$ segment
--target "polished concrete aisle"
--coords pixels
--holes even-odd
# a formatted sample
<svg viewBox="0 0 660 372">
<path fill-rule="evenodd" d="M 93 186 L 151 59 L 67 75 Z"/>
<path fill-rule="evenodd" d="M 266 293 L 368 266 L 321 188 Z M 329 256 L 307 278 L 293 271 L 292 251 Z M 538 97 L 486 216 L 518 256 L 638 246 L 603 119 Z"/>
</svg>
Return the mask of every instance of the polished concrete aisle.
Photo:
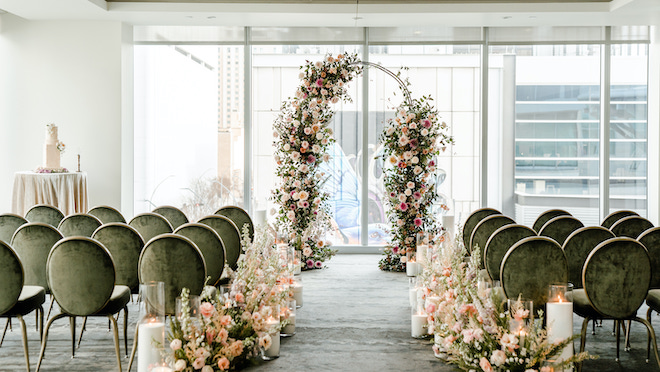
<svg viewBox="0 0 660 372">
<path fill-rule="evenodd" d="M 282 340 L 280 358 L 250 367 L 246 371 L 356 371 L 361 372 L 386 371 L 458 371 L 455 367 L 434 358 L 429 340 L 415 340 L 410 337 L 410 323 L 408 301 L 408 279 L 405 274 L 380 271 L 377 266 L 380 255 L 340 255 L 333 258 L 326 269 L 302 273 L 304 285 L 304 303 L 297 315 L 297 335 Z M 58 371 L 117 371 L 112 335 L 107 329 L 107 319 L 91 319 L 88 324 L 88 329 L 74 359 L 70 357 L 71 343 L 68 321 L 59 319 L 51 331 L 46 356 L 41 370 L 45 372 Z M 586 362 L 582 371 L 660 371 L 653 358 L 650 364 L 644 363 L 646 352 L 646 330 L 636 323 L 632 329 L 632 352 L 621 352 L 621 362 L 614 362 L 616 340 L 612 335 L 612 321 L 606 321 L 593 337 L 589 331 L 586 349 L 593 354 L 600 355 L 600 359 Z M 26 371 L 19 324 L 15 319 L 13 331 L 9 332 L 0 350 L 0 372 Z M 36 366 L 40 344 L 35 327 L 35 318 L 32 314 L 27 317 L 30 355 L 33 372 Z M 129 348 L 132 344 L 138 306 L 133 302 L 129 307 Z M 579 334 L 582 319 L 574 316 L 574 332 Z M 655 316 L 653 324 L 660 331 L 660 316 Z M 122 357 L 122 367 L 125 372 L 129 361 Z M 645 316 L 646 307 L 639 310 L 639 316 Z M 122 356 L 124 352 L 123 341 L 121 336 Z M 0 326 L 4 326 L 4 320 L 0 320 Z M 135 364 L 131 371 L 137 371 Z M 579 340 L 574 344 L 579 348 Z"/>
</svg>

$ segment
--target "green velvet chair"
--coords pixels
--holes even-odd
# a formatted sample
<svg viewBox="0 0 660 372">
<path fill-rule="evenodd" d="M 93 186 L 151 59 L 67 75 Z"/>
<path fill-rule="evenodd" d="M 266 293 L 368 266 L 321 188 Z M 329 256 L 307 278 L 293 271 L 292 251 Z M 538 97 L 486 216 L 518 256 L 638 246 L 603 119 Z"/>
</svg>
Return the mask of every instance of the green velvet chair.
<svg viewBox="0 0 660 372">
<path fill-rule="evenodd" d="M 125 219 L 121 212 L 114 208 L 106 205 L 100 205 L 102 206 L 97 206 L 90 209 L 87 213 L 92 215 L 96 217 L 101 220 L 103 224 L 115 222 L 127 223 Z"/>
<path fill-rule="evenodd" d="M 628 216 L 620 219 L 613 224 L 610 229 L 616 236 L 621 237 L 629 237 L 635 240 L 639 236 L 645 231 L 654 227 L 652 223 L 648 220 L 640 216 Z"/>
<path fill-rule="evenodd" d="M 587 258 L 593 249 L 601 243 L 616 236 L 613 233 L 604 227 L 598 226 L 587 226 L 576 230 L 568 236 L 562 247 L 567 258 L 569 271 L 569 282 L 573 284 L 575 290 L 583 287 L 582 280 L 582 269 Z"/>
<path fill-rule="evenodd" d="M 583 223 L 577 219 L 571 216 L 558 216 L 549 220 L 543 225 L 538 234 L 540 236 L 545 236 L 554 239 L 561 247 L 564 243 L 569 235 L 580 228 L 584 227 Z"/>
<path fill-rule="evenodd" d="M 125 223 L 115 222 L 105 224 L 100 227 L 93 233 L 92 238 L 102 243 L 112 256 L 115 263 L 116 275 L 116 284 L 128 286 L 131 290 L 131 293 L 138 293 L 139 288 L 138 267 L 139 257 L 144 246 L 144 242 L 138 231 Z"/>
<path fill-rule="evenodd" d="M 64 237 L 78 236 L 91 237 L 94 231 L 102 225 L 102 222 L 96 217 L 92 215 L 84 213 L 74 213 L 76 214 L 71 214 L 63 218 L 58 227 L 58 229 Z"/>
<path fill-rule="evenodd" d="M 199 223 L 207 225 L 214 229 L 222 239 L 225 250 L 225 258 L 228 266 L 233 270 L 237 269 L 237 264 L 241 251 L 241 238 L 237 227 L 229 218 L 218 215 L 210 215 L 212 216 L 207 216 L 199 220 Z"/>
<path fill-rule="evenodd" d="M 660 227 L 654 227 L 644 232 L 636 239 L 645 246 L 649 254 L 651 265 L 651 279 L 649 287 L 650 287 L 646 299 L 646 303 L 649 307 L 647 311 L 647 320 L 651 322 L 653 312 L 660 312 Z M 650 346 L 650 337 L 649 339 L 649 348 Z"/>
<path fill-rule="evenodd" d="M 64 217 L 63 213 L 57 208 L 53 206 L 44 204 L 40 204 L 32 207 L 26 212 L 25 217 L 27 221 L 32 223 L 36 222 L 48 224 L 56 228 L 58 227 L 60 222 Z"/>
<path fill-rule="evenodd" d="M 7 243 L 11 243 L 12 236 L 19 227 L 24 224 L 29 223 L 26 219 L 18 215 L 10 213 L 0 214 L 0 241 Z"/>
<path fill-rule="evenodd" d="M 40 336 L 43 328 L 44 311 L 42 306 L 45 301 L 45 289 L 42 287 L 24 285 L 24 274 L 21 262 L 18 256 L 10 246 L 5 242 L 0 241 L 0 318 L 17 318 L 21 324 L 22 338 L 27 371 L 30 372 L 30 365 L 26 325 L 22 317 L 36 310 L 38 319 L 38 328 Z M 4 339 L 5 333 L 3 333 L 0 346 Z"/>
<path fill-rule="evenodd" d="M 191 240 L 199 249 L 203 256 L 207 270 L 207 274 L 209 278 L 208 285 L 215 286 L 219 282 L 224 269 L 225 261 L 225 249 L 222 240 L 215 230 L 207 225 L 196 223 L 187 223 L 176 229 L 174 233 L 180 235 L 184 236 Z"/>
<path fill-rule="evenodd" d="M 155 237 L 162 234 L 172 233 L 173 231 L 172 227 L 168 220 L 160 214 L 152 213 L 143 213 L 135 216 L 129 223 L 129 225 L 138 231 L 146 244 L 150 240 Z"/>
<path fill-rule="evenodd" d="M 72 357 L 75 351 L 75 317 L 106 317 L 112 322 L 115 348 L 119 372 L 122 370 L 117 322 L 113 316 L 123 310 L 124 312 L 124 339 L 127 344 L 127 332 L 128 312 L 127 305 L 130 299 L 130 290 L 127 286 L 115 285 L 115 266 L 111 255 L 103 245 L 97 241 L 84 237 L 69 237 L 58 242 L 52 249 L 48 258 L 48 280 L 51 286 L 52 293 L 59 305 L 61 312 L 49 320 L 45 329 L 39 360 L 36 371 L 39 371 L 44 357 L 47 344 L 49 329 L 56 320 L 66 317 L 70 320 L 72 339 Z"/>
<path fill-rule="evenodd" d="M 526 226 L 514 224 L 510 224 L 498 228 L 491 236 L 485 246 L 483 258 L 483 263 L 488 273 L 489 277 L 493 280 L 500 280 L 500 269 L 501 263 L 508 250 L 519 241 L 528 237 L 536 236 L 536 232 L 530 228 Z"/>
<path fill-rule="evenodd" d="M 478 248 L 481 261 L 483 266 L 484 249 L 489 239 L 494 232 L 502 226 L 515 224 L 514 220 L 502 214 L 491 215 L 484 218 L 475 226 L 470 239 L 470 252 L 474 253 Z"/>
<path fill-rule="evenodd" d="M 652 341 L 656 360 L 660 367 L 660 361 L 658 357 L 657 344 L 654 330 L 650 322 L 637 316 L 637 312 L 647 296 L 651 280 L 651 263 L 648 252 L 642 243 L 627 237 L 616 237 L 600 243 L 589 255 L 583 267 L 582 276 L 583 288 L 573 291 L 574 313 L 584 318 L 581 333 L 580 353 L 585 350 L 587 323 L 592 319 L 611 319 L 618 323 L 628 320 L 633 320 L 645 325 Z M 619 339 L 620 327 L 616 327 L 616 361 L 619 361 Z M 581 370 L 582 364 L 577 369 Z"/>
<path fill-rule="evenodd" d="M 22 263 L 25 275 L 25 285 L 39 286 L 44 288 L 49 295 L 51 293 L 46 272 L 48 256 L 53 246 L 63 238 L 62 234 L 54 227 L 48 224 L 42 223 L 29 223 L 23 225 L 17 230 L 12 238 L 11 245 L 18 255 Z M 51 300 L 49 308 L 49 315 L 54 303 L 54 299 L 51 295 Z"/>
<path fill-rule="evenodd" d="M 572 216 L 569 212 L 559 209 L 552 209 L 544 212 L 539 215 L 535 221 L 533 225 L 533 230 L 538 233 L 541 229 L 545 223 L 554 218 L 560 216 Z"/>
<path fill-rule="evenodd" d="M 548 297 L 549 284 L 566 283 L 568 279 L 568 266 L 566 257 L 562 249 L 555 240 L 540 236 L 535 236 L 522 239 L 511 247 L 503 259 L 500 269 L 500 279 L 502 287 L 507 298 L 516 298 L 520 295 L 523 299 L 532 300 L 535 311 L 544 310 Z"/>
<path fill-rule="evenodd" d="M 172 206 L 161 206 L 151 211 L 154 213 L 159 214 L 165 217 L 171 225 L 173 229 L 175 229 L 184 224 L 188 223 L 189 221 L 187 217 L 184 212 L 177 208 Z"/>
<path fill-rule="evenodd" d="M 474 211 L 469 215 L 464 224 L 463 227 L 462 239 L 465 247 L 469 251 L 470 240 L 472 232 L 478 223 L 484 218 L 491 215 L 497 214 L 501 214 L 501 212 L 492 208 L 482 208 Z"/>
<path fill-rule="evenodd" d="M 237 206 L 224 206 L 217 210 L 214 214 L 224 216 L 230 218 L 238 228 L 242 236 L 243 227 L 246 223 L 248 227 L 248 233 L 251 241 L 254 239 L 254 223 L 249 215 L 246 210 Z"/>
<path fill-rule="evenodd" d="M 606 216 L 600 226 L 610 229 L 612 225 L 618 221 L 619 219 L 630 216 L 638 216 L 638 213 L 630 210 L 621 210 L 610 213 L 608 216 Z"/>
</svg>

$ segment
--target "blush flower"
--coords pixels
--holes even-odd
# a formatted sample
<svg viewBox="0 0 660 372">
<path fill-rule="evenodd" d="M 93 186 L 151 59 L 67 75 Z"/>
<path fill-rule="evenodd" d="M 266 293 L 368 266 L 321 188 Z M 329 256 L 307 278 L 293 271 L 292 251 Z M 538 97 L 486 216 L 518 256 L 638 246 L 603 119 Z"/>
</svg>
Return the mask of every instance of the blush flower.
<svg viewBox="0 0 660 372">
<path fill-rule="evenodd" d="M 230 364 L 229 360 L 225 357 L 222 357 L 218 360 L 217 364 L 219 369 L 223 371 L 229 369 L 230 365 Z"/>
<path fill-rule="evenodd" d="M 313 268 L 315 263 L 312 259 L 308 259 L 306 262 L 306 265 L 308 269 L 312 269 Z"/>
<path fill-rule="evenodd" d="M 422 225 L 423 222 L 421 218 L 415 218 L 414 221 L 414 225 L 418 227 Z"/>
<path fill-rule="evenodd" d="M 207 302 L 203 302 L 200 306 L 200 311 L 202 315 L 206 318 L 208 318 L 212 316 L 214 312 L 215 308 L 214 307 L 211 303 Z"/>
<path fill-rule="evenodd" d="M 315 263 L 315 267 L 318 269 L 322 268 L 323 267 L 323 263 L 320 261 L 316 261 Z"/>
<path fill-rule="evenodd" d="M 399 205 L 399 209 L 402 211 L 406 211 L 408 208 L 408 204 L 404 202 L 403 202 Z"/>
</svg>

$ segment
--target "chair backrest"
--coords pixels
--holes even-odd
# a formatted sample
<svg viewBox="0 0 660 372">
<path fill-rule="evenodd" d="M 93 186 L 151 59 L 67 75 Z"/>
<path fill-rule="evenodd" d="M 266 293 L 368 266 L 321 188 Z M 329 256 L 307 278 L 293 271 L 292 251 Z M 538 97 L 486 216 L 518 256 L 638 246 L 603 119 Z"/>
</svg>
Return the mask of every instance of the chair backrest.
<svg viewBox="0 0 660 372">
<path fill-rule="evenodd" d="M 498 228 L 491 236 L 485 246 L 483 258 L 484 266 L 492 279 L 499 280 L 500 276 L 500 268 L 502 260 L 508 251 L 514 244 L 523 239 L 529 237 L 536 236 L 536 232 L 530 228 L 526 226 L 514 224 L 510 224 Z"/>
<path fill-rule="evenodd" d="M 202 254 L 193 242 L 187 238 L 176 234 L 162 234 L 147 242 L 140 256 L 139 263 L 139 275 L 141 284 L 151 281 L 161 281 L 165 283 L 165 310 L 168 315 L 175 315 L 176 298 L 180 295 L 182 288 L 188 288 L 193 295 L 199 295 L 203 288 L 206 276 L 206 269 Z"/>
<path fill-rule="evenodd" d="M 630 216 L 638 216 L 638 213 L 630 210 L 620 210 L 611 213 L 607 216 L 605 218 L 601 224 L 601 226 L 610 229 L 614 223 L 615 223 L 622 218 Z"/>
<path fill-rule="evenodd" d="M 76 316 L 85 316 L 94 314 L 103 308 L 110 298 L 113 292 L 115 284 L 115 270 L 112 257 L 105 247 L 97 241 L 86 237 L 68 237 L 55 244 L 49 255 L 47 264 L 49 281 L 52 294 L 63 312 Z"/>
<path fill-rule="evenodd" d="M 649 229 L 654 227 L 652 223 L 644 217 L 638 216 L 628 216 L 620 219 L 611 226 L 610 229 L 617 237 L 629 237 L 635 239 L 645 231 Z"/>
<path fill-rule="evenodd" d="M 654 227 L 644 232 L 636 239 L 646 247 L 651 261 L 652 275 L 650 287 L 654 289 L 660 288 L 660 227 Z"/>
<path fill-rule="evenodd" d="M 222 239 L 225 250 L 225 258 L 228 266 L 234 270 L 237 268 L 237 264 L 241 251 L 240 235 L 237 227 L 231 220 L 226 217 L 218 215 L 210 215 L 199 220 L 199 223 L 207 225 L 214 229 Z"/>
<path fill-rule="evenodd" d="M 544 212 L 539 215 L 535 221 L 533 225 L 533 230 L 538 233 L 545 223 L 554 218 L 560 216 L 572 216 L 569 212 L 559 209 L 552 209 Z"/>
<path fill-rule="evenodd" d="M 125 219 L 121 212 L 114 208 L 106 205 L 100 205 L 102 206 L 97 206 L 90 209 L 87 213 L 96 217 L 104 224 L 108 223 L 117 222 L 126 223 Z"/>
<path fill-rule="evenodd" d="M 115 222 L 102 225 L 93 233 L 92 238 L 103 244 L 110 253 L 115 263 L 116 275 L 116 285 L 127 285 L 135 294 L 139 288 L 138 269 L 138 263 L 140 254 L 144 246 L 144 242 L 137 230 L 124 223 Z"/>
<path fill-rule="evenodd" d="M 23 287 L 24 275 L 22 266 L 19 257 L 9 245 L 5 241 L 0 241 L 0 315 L 11 309 L 17 302 Z"/>
<path fill-rule="evenodd" d="M 17 230 L 12 238 L 11 245 L 19 257 L 23 265 L 25 276 L 25 285 L 34 285 L 43 287 L 49 292 L 49 287 L 46 272 L 47 262 L 48 256 L 52 248 L 63 236 L 56 228 L 44 223 L 29 223 L 23 225 Z"/>
<path fill-rule="evenodd" d="M 532 300 L 534 309 L 543 309 L 548 299 L 548 289 L 550 284 L 566 283 L 568 279 L 568 270 L 567 261 L 562 249 L 553 239 L 540 236 L 536 236 L 523 239 L 510 248 L 503 260 L 500 269 L 500 278 L 503 290 L 508 298 L 516 298 L 520 295 L 526 299 Z"/>
<path fill-rule="evenodd" d="M 203 256 L 206 266 L 207 274 L 210 278 L 208 285 L 216 285 L 219 281 L 224 269 L 225 261 L 225 249 L 222 240 L 215 230 L 208 225 L 197 223 L 187 223 L 176 229 L 174 233 L 186 237 L 196 244 Z"/>
<path fill-rule="evenodd" d="M 593 249 L 601 243 L 616 236 L 611 231 L 601 226 L 587 226 L 579 229 L 570 234 L 562 247 L 567 258 L 569 271 L 569 282 L 573 284 L 575 289 L 583 288 L 582 279 L 582 269 L 587 258 Z"/>
<path fill-rule="evenodd" d="M 577 229 L 584 227 L 583 223 L 577 219 L 571 216 L 558 216 L 547 221 L 538 233 L 539 236 L 545 236 L 554 239 L 561 247 L 569 235 Z"/>
<path fill-rule="evenodd" d="M 474 252 L 478 247 L 481 260 L 483 261 L 485 247 L 488 240 L 495 231 L 499 228 L 506 225 L 515 224 L 515 221 L 509 217 L 501 214 L 497 215 L 491 215 L 484 218 L 475 226 L 470 239 L 470 252 Z"/>
<path fill-rule="evenodd" d="M 58 229 L 64 237 L 78 236 L 91 237 L 94 231 L 102 225 L 102 222 L 96 217 L 92 215 L 84 213 L 74 213 L 76 214 L 71 214 L 63 218 L 58 227 Z"/>
<path fill-rule="evenodd" d="M 151 211 L 154 213 L 159 214 L 165 217 L 171 225 L 173 229 L 175 229 L 184 224 L 190 222 L 184 212 L 177 208 L 172 206 L 161 206 Z"/>
<path fill-rule="evenodd" d="M 137 230 L 140 234 L 145 242 L 145 244 L 154 237 L 159 235 L 174 232 L 171 225 L 166 218 L 159 214 L 151 213 L 143 213 L 135 216 L 129 223 L 129 225 Z"/>
<path fill-rule="evenodd" d="M 26 212 L 25 217 L 27 221 L 32 223 L 34 222 L 45 223 L 57 228 L 60 222 L 64 217 L 63 213 L 57 208 L 53 206 L 44 204 L 40 204 L 32 207 Z"/>
<path fill-rule="evenodd" d="M 472 232 L 478 223 L 484 218 L 491 215 L 497 214 L 501 214 L 501 212 L 497 210 L 490 208 L 483 208 L 473 211 L 468 217 L 464 223 L 462 237 L 465 246 L 469 251 L 470 240 Z"/>
<path fill-rule="evenodd" d="M 214 214 L 224 216 L 230 219 L 238 228 L 242 236 L 243 227 L 246 223 L 248 227 L 248 233 L 251 241 L 254 237 L 254 225 L 252 220 L 246 210 L 237 206 L 224 206 L 217 210 Z"/>
<path fill-rule="evenodd" d="M 651 263 L 647 252 L 644 246 L 636 240 L 626 237 L 615 237 L 600 244 L 591 252 L 586 261 L 583 270 L 583 283 L 585 292 L 591 304 L 597 311 L 606 316 L 618 319 L 626 319 L 635 317 L 639 308 L 646 298 L 651 278 Z"/>
<path fill-rule="evenodd" d="M 26 219 L 16 214 L 8 213 L 0 215 L 0 240 L 7 243 L 11 243 L 11 239 L 16 230 L 22 225 L 28 223 Z"/>
</svg>

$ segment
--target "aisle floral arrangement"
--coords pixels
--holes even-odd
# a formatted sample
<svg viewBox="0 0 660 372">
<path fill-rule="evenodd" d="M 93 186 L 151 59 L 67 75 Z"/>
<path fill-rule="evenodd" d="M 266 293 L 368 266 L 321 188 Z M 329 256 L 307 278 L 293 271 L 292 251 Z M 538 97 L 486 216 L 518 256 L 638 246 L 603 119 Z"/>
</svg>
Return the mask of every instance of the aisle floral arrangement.
<svg viewBox="0 0 660 372">
<path fill-rule="evenodd" d="M 435 216 L 431 211 L 434 204 L 438 199 L 438 193 L 431 181 L 437 168 L 437 155 L 445 151 L 448 145 L 453 143 L 453 138 L 447 134 L 448 127 L 446 123 L 441 121 L 437 111 L 432 105 L 432 99 L 425 96 L 419 99 L 412 99 L 404 93 L 404 100 L 397 108 L 395 118 L 389 120 L 378 140 L 384 145 L 384 179 L 386 194 L 387 214 L 391 227 L 391 244 L 384 249 L 384 257 L 378 264 L 382 270 L 405 271 L 406 253 L 416 251 L 416 237 L 420 232 L 431 238 L 431 244 L 440 234 L 441 230 Z"/>
<path fill-rule="evenodd" d="M 568 365 L 591 357 L 586 352 L 578 354 L 560 363 L 552 363 L 566 346 L 572 344 L 574 337 L 559 343 L 550 343 L 542 326 L 544 317 L 541 311 L 535 319 L 528 311 L 520 309 L 505 310 L 506 299 L 501 288 L 488 289 L 479 285 L 479 259 L 478 254 L 471 257 L 467 263 L 464 259 L 466 252 L 463 247 L 448 246 L 442 251 L 438 251 L 429 270 L 425 270 L 420 277 L 425 297 L 425 307 L 429 323 L 429 333 L 434 334 L 435 342 L 433 348 L 436 355 L 445 355 L 448 361 L 467 371 L 480 371 L 543 372 L 552 368 L 568 367 Z M 511 317 L 525 325 L 521 328 L 511 329 L 510 322 Z"/>
<path fill-rule="evenodd" d="M 276 173 L 280 180 L 280 186 L 273 191 L 273 199 L 279 206 L 277 218 L 278 228 L 289 236 L 291 244 L 303 254 L 304 269 L 319 268 L 335 253 L 322 238 L 329 229 L 329 209 L 326 203 L 329 195 L 321 190 L 326 177 L 320 169 L 321 163 L 329 161 L 328 147 L 334 142 L 332 129 L 328 126 L 334 113 L 330 107 L 341 100 L 350 101 L 347 91 L 347 84 L 362 71 L 357 64 L 357 55 L 346 55 L 340 54 L 335 57 L 327 55 L 323 61 L 309 62 L 302 66 L 299 76 L 301 82 L 294 95 L 282 104 L 280 112 L 274 123 Z"/>
<path fill-rule="evenodd" d="M 281 324 L 269 321 L 275 309 L 286 306 L 286 301 L 291 294 L 289 286 L 291 273 L 286 265 L 282 265 L 279 252 L 275 247 L 275 238 L 264 226 L 255 231 L 254 242 L 250 243 L 247 229 L 243 228 L 243 241 L 245 248 L 245 255 L 241 257 L 228 294 L 210 291 L 208 286 L 201 295 L 200 318 L 191 318 L 189 314 L 189 292 L 186 288 L 182 292 L 183 316 L 179 319 L 173 319 L 168 337 L 170 347 L 174 352 L 173 366 L 176 371 L 192 372 L 200 370 L 204 372 L 223 371 L 231 369 L 239 369 L 249 364 L 259 353 L 261 349 L 267 349 L 272 345 L 271 333 L 279 331 Z"/>
</svg>

